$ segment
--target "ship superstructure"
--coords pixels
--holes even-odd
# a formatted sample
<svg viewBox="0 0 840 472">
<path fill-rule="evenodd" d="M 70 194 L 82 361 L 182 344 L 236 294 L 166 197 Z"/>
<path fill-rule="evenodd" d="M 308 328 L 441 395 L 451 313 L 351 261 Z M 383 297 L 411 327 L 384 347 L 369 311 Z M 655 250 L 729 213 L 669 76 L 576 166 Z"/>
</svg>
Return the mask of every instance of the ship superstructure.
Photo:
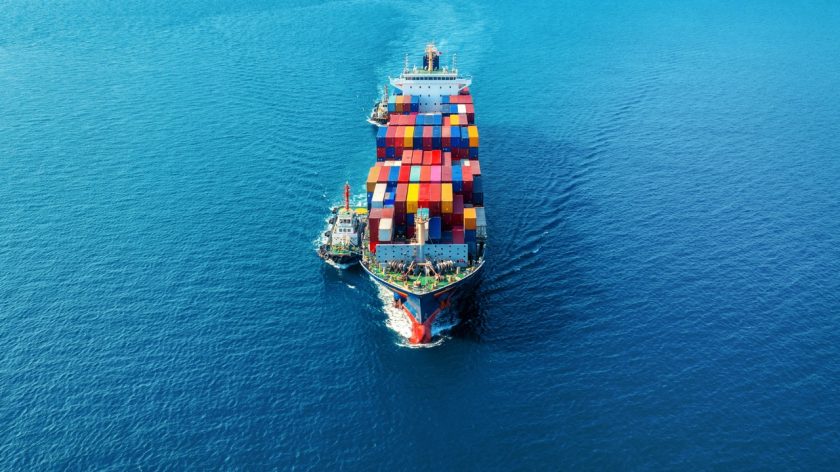
<svg viewBox="0 0 840 472">
<path fill-rule="evenodd" d="M 387 125 L 377 132 L 377 162 L 369 171 L 367 182 L 369 217 L 364 239 L 362 265 L 374 280 L 392 292 L 395 305 L 401 308 L 412 325 L 411 343 L 426 343 L 431 341 L 433 322 L 471 287 L 483 267 L 487 240 L 482 177 L 478 156 L 478 130 L 470 91 L 471 78 L 460 74 L 455 66 L 441 67 L 440 53 L 433 44 L 428 44 L 423 56 L 423 68 L 409 68 L 407 59 L 401 76 L 389 79 L 396 92 L 389 97 Z"/>
</svg>

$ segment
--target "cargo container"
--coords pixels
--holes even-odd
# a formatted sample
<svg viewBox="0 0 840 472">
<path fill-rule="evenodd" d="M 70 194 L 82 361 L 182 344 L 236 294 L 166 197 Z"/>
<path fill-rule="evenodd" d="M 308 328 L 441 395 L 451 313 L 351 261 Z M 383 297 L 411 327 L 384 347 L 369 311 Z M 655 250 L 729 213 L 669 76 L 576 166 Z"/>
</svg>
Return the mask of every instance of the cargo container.
<svg viewBox="0 0 840 472">
<path fill-rule="evenodd" d="M 440 166 L 432 166 L 430 167 L 431 171 L 431 176 L 430 181 L 433 183 L 440 183 L 441 181 L 441 175 L 442 171 Z"/>
<path fill-rule="evenodd" d="M 476 213 L 475 208 L 469 207 L 464 209 L 463 218 L 465 230 L 476 230 Z"/>
<path fill-rule="evenodd" d="M 422 165 L 423 157 L 423 151 L 421 150 L 413 150 L 412 153 L 412 165 L 413 165 L 417 166 Z"/>
<path fill-rule="evenodd" d="M 429 166 L 422 166 L 420 167 L 421 171 L 420 182 L 423 183 L 427 183 L 431 182 L 431 167 Z"/>
<path fill-rule="evenodd" d="M 419 183 L 421 180 L 421 171 L 422 167 L 420 166 L 412 166 L 411 168 L 409 181 L 412 183 Z"/>
<path fill-rule="evenodd" d="M 412 166 L 408 165 L 404 165 L 399 168 L 399 172 L 398 183 L 406 183 L 410 182 L 410 177 Z"/>
<path fill-rule="evenodd" d="M 380 167 L 372 167 L 369 172 L 366 182 L 366 188 L 367 192 L 373 192 L 377 183 L 380 170 Z"/>
<path fill-rule="evenodd" d="M 432 216 L 429 221 L 429 238 L 433 240 L 440 240 L 442 237 L 442 232 L 441 217 Z"/>
<path fill-rule="evenodd" d="M 441 207 L 442 213 L 453 213 L 453 192 L 451 183 L 442 183 L 441 186 Z"/>
<path fill-rule="evenodd" d="M 406 202 L 406 206 L 408 214 L 413 214 L 417 212 L 419 200 L 419 191 L 420 183 L 411 183 L 408 187 Z"/>
<path fill-rule="evenodd" d="M 378 238 L 379 242 L 389 242 L 392 240 L 393 230 L 393 222 L 392 218 L 382 218 L 379 225 L 378 230 Z"/>
</svg>

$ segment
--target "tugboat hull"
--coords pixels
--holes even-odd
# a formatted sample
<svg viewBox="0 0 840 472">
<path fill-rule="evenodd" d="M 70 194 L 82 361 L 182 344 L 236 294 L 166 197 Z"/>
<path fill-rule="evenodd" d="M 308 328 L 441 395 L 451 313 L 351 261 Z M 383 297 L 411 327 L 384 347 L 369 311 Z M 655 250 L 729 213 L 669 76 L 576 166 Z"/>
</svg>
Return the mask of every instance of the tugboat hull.
<svg viewBox="0 0 840 472">
<path fill-rule="evenodd" d="M 328 263 L 340 269 L 345 269 L 360 263 L 361 259 L 361 254 L 355 253 L 332 253 L 327 245 L 322 245 L 319 249 L 319 256 Z"/>
</svg>

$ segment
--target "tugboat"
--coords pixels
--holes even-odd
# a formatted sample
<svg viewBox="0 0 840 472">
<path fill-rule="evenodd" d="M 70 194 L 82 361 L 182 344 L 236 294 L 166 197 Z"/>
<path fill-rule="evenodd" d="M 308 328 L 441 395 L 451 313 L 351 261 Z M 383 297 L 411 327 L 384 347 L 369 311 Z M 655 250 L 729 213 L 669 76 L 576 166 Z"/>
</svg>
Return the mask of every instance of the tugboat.
<svg viewBox="0 0 840 472">
<path fill-rule="evenodd" d="M 360 262 L 362 255 L 362 241 L 366 223 L 367 209 L 359 208 L 354 211 L 350 209 L 350 186 L 346 182 L 345 187 L 343 207 L 333 207 L 327 230 L 323 233 L 322 242 L 318 251 L 319 256 L 328 263 L 340 269 L 346 269 Z"/>
<path fill-rule="evenodd" d="M 389 100 L 388 87 L 384 85 L 382 95 L 378 101 L 375 101 L 369 117 L 367 121 L 371 124 L 377 127 L 386 127 L 389 121 L 388 102 Z"/>
</svg>

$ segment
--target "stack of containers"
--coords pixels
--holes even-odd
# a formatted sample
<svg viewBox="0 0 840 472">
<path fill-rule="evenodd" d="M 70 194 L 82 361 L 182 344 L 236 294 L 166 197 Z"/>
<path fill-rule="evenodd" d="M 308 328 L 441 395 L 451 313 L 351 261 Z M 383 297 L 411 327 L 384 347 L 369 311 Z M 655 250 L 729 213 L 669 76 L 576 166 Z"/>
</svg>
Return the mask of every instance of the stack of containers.
<svg viewBox="0 0 840 472">
<path fill-rule="evenodd" d="M 481 169 L 478 159 L 479 136 L 470 94 L 444 97 L 443 113 L 417 113 L 420 97 L 394 96 L 389 103 L 389 111 L 393 109 L 389 125 L 378 130 L 376 135 L 377 163 L 369 171 L 365 186 L 368 193 L 370 251 L 375 252 L 377 245 L 404 242 L 415 235 L 414 217 L 420 207 L 429 209 L 429 236 L 432 243 L 467 244 L 471 254 L 475 254 L 477 238 L 486 236 L 486 217 L 483 206 L 484 201 Z"/>
<path fill-rule="evenodd" d="M 390 95 L 388 103 L 388 110 L 389 114 L 404 114 L 415 113 L 419 111 L 419 96 L 399 95 Z"/>
</svg>

